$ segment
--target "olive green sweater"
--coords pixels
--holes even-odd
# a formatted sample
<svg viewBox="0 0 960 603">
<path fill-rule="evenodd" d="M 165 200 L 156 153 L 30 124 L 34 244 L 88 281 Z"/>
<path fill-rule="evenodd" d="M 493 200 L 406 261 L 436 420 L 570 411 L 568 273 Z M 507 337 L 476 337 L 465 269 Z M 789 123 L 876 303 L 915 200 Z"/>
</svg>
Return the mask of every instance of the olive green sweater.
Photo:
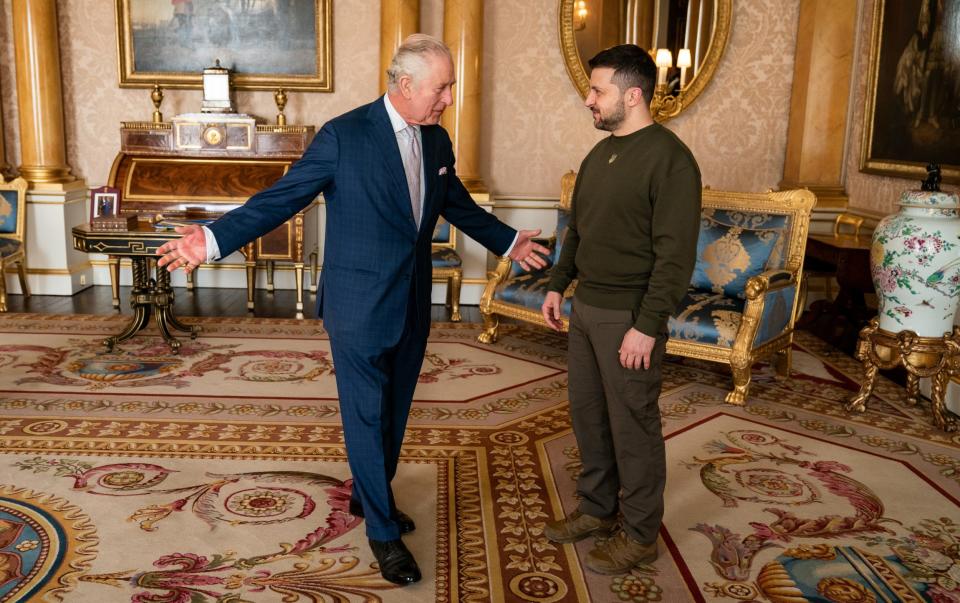
<svg viewBox="0 0 960 603">
<path fill-rule="evenodd" d="M 569 225 L 558 262 L 552 270 L 549 291 L 563 292 L 574 278 L 579 279 L 575 295 L 583 303 L 602 308 L 634 310 L 636 330 L 651 336 L 665 331 L 667 321 L 687 289 L 695 265 L 701 201 L 701 177 L 697 163 L 690 151 L 672 132 L 657 123 L 625 136 L 610 136 L 600 141 L 583 160 L 576 182 Z"/>
</svg>

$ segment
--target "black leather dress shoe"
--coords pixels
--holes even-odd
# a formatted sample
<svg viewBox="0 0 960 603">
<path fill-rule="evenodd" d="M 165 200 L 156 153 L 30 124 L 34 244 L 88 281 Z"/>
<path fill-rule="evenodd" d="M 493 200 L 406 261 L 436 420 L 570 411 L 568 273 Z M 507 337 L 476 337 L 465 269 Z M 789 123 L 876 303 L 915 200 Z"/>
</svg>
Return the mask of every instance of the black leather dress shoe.
<svg viewBox="0 0 960 603">
<path fill-rule="evenodd" d="M 415 583 L 421 580 L 421 573 L 417 564 L 411 553 L 400 539 L 385 541 L 369 539 L 369 545 L 378 563 L 383 578 L 390 582 L 403 586 Z"/>
<path fill-rule="evenodd" d="M 416 527 L 414 520 L 410 517 L 398 509 L 395 509 L 393 519 L 397 523 L 401 534 L 407 534 L 414 531 Z M 363 518 L 364 514 L 362 506 L 356 499 L 351 498 L 349 505 L 349 512 L 352 516 Z"/>
</svg>

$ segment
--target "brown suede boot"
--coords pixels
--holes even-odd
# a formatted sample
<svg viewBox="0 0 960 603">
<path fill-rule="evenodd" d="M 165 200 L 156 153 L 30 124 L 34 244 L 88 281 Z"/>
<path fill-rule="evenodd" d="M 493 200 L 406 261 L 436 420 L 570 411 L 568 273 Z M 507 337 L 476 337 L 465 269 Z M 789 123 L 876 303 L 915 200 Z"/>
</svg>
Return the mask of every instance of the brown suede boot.
<svg viewBox="0 0 960 603">
<path fill-rule="evenodd" d="M 584 563 L 590 570 L 602 574 L 623 574 L 638 565 L 647 565 L 653 563 L 658 557 L 657 546 L 656 542 L 645 544 L 628 536 L 624 531 L 600 543 L 588 553 Z"/>
<path fill-rule="evenodd" d="M 571 543 L 576 542 L 590 535 L 606 537 L 614 533 L 617 527 L 617 518 L 600 519 L 575 510 L 568 516 L 560 520 L 545 522 L 544 535 L 552 541 L 560 543 Z"/>
</svg>

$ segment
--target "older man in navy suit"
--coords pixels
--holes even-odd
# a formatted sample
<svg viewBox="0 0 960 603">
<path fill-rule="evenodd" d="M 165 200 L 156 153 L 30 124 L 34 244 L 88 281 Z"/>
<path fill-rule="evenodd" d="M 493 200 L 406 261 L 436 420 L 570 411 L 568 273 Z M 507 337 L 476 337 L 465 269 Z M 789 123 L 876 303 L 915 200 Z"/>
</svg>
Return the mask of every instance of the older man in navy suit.
<svg viewBox="0 0 960 603">
<path fill-rule="evenodd" d="M 432 233 L 439 215 L 498 255 L 507 255 L 528 268 L 545 266 L 538 254 L 548 251 L 531 240 L 539 231 L 515 231 L 475 204 L 454 171 L 454 155 L 448 133 L 438 125 L 443 110 L 452 103 L 451 89 L 456 80 L 449 49 L 440 41 L 420 33 L 405 39 L 388 69 L 388 94 L 326 123 L 303 156 L 283 178 L 209 226 L 177 229 L 184 237 L 161 246 L 159 265 L 189 271 L 204 262 L 219 259 L 279 226 L 323 192 L 328 215 L 323 266 L 317 305 L 331 342 L 349 463 L 354 481 L 351 513 L 365 517 L 368 540 L 385 579 L 401 585 L 420 581 L 420 569 L 399 536 L 416 528 L 413 520 L 396 508 L 391 483 L 396 472 L 405 426 L 424 355 L 430 323 Z"/>
</svg>

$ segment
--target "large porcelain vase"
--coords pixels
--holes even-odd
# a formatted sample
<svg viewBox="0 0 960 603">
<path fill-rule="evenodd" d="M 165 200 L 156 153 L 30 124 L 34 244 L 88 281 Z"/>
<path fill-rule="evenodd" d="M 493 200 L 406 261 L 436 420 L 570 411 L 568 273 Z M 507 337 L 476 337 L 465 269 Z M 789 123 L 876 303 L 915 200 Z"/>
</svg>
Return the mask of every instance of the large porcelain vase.
<svg viewBox="0 0 960 603">
<path fill-rule="evenodd" d="M 871 273 L 879 301 L 879 328 L 892 332 L 909 330 L 926 337 L 940 337 L 952 331 L 956 312 L 960 301 L 960 199 L 955 193 L 911 190 L 903 192 L 900 202 L 901 210 L 881 220 L 874 232 L 871 251 Z"/>
</svg>

